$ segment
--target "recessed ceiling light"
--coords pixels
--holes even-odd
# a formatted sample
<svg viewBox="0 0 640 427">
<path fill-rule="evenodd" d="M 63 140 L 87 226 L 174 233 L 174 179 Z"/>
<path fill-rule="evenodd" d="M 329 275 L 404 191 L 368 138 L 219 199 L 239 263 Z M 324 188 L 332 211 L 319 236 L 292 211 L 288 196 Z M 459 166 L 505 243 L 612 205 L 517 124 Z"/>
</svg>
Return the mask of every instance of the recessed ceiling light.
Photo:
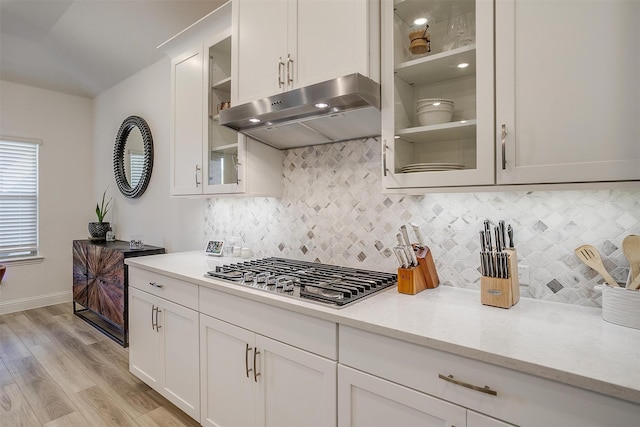
<svg viewBox="0 0 640 427">
<path fill-rule="evenodd" d="M 465 68 L 469 66 L 469 64 L 467 63 L 461 63 L 456 66 L 459 68 Z"/>
<path fill-rule="evenodd" d="M 326 103 L 317 103 L 313 105 L 316 107 L 319 108 L 326 108 L 330 105 Z"/>
<path fill-rule="evenodd" d="M 427 18 L 421 17 L 423 18 L 418 18 L 414 20 L 414 24 L 417 25 L 423 25 L 427 23 Z"/>
<path fill-rule="evenodd" d="M 464 123 L 468 122 L 465 120 L 461 120 L 460 123 L 464 124 Z"/>
<path fill-rule="evenodd" d="M 441 102 L 435 102 L 434 101 L 433 106 L 437 106 L 441 105 Z"/>
<path fill-rule="evenodd" d="M 249 121 L 253 123 L 259 123 L 260 121 L 260 119 L 254 118 L 250 118 Z"/>
<path fill-rule="evenodd" d="M 394 138 L 395 139 L 400 139 L 400 136 L 399 135 L 395 135 Z"/>
</svg>

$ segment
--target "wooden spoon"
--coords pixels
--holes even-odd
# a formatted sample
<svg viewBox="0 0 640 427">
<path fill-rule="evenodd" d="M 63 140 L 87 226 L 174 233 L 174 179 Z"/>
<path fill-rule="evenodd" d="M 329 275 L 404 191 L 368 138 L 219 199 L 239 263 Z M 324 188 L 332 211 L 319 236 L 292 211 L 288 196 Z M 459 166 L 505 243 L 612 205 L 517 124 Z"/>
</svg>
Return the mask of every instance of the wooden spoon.
<svg viewBox="0 0 640 427">
<path fill-rule="evenodd" d="M 640 275 L 637 275 L 633 281 L 628 285 L 626 289 L 631 290 L 636 290 L 640 289 Z"/>
<path fill-rule="evenodd" d="M 624 238 L 622 245 L 623 253 L 627 259 L 629 263 L 631 272 L 630 275 L 632 281 L 637 278 L 640 274 L 640 236 L 636 235 L 629 235 Z"/>
<path fill-rule="evenodd" d="M 588 266 L 598 272 L 605 280 L 610 286 L 615 287 L 620 287 L 617 283 L 611 276 L 606 269 L 603 263 L 599 252 L 594 246 L 590 245 L 583 245 L 575 249 L 575 253 L 580 260 Z"/>
</svg>

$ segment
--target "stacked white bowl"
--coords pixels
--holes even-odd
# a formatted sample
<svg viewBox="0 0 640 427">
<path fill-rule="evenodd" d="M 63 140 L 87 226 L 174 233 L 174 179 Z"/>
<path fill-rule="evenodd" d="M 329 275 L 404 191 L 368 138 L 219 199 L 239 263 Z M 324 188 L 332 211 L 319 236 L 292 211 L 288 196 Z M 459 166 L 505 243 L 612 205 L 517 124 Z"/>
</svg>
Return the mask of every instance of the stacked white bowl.
<svg viewBox="0 0 640 427">
<path fill-rule="evenodd" d="M 418 121 L 421 126 L 425 126 L 446 123 L 451 121 L 453 114 L 453 101 L 441 98 L 428 98 L 424 99 L 417 100 L 417 113 Z"/>
</svg>

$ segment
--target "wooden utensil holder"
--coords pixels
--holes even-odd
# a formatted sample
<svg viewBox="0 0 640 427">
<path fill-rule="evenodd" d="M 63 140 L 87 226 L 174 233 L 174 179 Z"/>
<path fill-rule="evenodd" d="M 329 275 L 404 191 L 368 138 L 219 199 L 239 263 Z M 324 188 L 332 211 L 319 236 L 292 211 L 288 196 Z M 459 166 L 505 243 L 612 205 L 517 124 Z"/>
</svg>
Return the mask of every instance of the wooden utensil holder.
<svg viewBox="0 0 640 427">
<path fill-rule="evenodd" d="M 511 276 L 509 279 L 481 276 L 481 304 L 505 308 L 509 308 L 514 305 L 519 301 L 520 295 L 517 263 L 518 265 L 516 249 L 504 249 L 508 256 L 509 269 Z"/>
<path fill-rule="evenodd" d="M 428 248 L 417 248 L 416 256 L 418 261 L 418 266 L 398 269 L 398 292 L 406 294 L 414 295 L 426 289 L 431 289 L 436 288 L 439 284 L 439 279 L 433 258 L 431 252 Z"/>
</svg>

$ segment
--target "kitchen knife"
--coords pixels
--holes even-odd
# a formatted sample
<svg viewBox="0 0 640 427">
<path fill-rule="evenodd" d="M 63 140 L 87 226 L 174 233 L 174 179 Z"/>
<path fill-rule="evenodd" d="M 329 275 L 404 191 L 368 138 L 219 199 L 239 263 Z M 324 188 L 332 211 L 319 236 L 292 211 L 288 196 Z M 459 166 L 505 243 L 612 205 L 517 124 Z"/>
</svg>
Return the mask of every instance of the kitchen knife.
<svg viewBox="0 0 640 427">
<path fill-rule="evenodd" d="M 409 239 L 406 225 L 402 225 L 400 228 L 400 231 L 404 240 L 404 244 L 408 246 L 412 246 L 411 245 L 410 239 Z"/>
<path fill-rule="evenodd" d="M 411 223 L 411 225 L 413 229 L 417 239 L 418 244 L 421 248 L 425 247 L 425 239 L 423 234 L 421 230 L 417 224 L 413 223 Z"/>
<path fill-rule="evenodd" d="M 479 234 L 480 234 L 481 252 L 480 251 L 481 259 L 481 274 L 484 276 L 489 276 L 487 257 L 486 246 L 486 241 L 484 233 L 484 231 L 480 231 Z"/>
<path fill-rule="evenodd" d="M 399 233 L 396 234 L 397 241 L 399 246 L 403 246 L 404 244 L 404 242 L 401 234 Z"/>
<path fill-rule="evenodd" d="M 505 222 L 504 220 L 500 220 L 499 223 L 499 229 L 501 238 L 502 248 L 503 250 L 506 246 L 506 235 Z"/>
<path fill-rule="evenodd" d="M 394 253 L 395 254 L 399 264 L 399 267 L 403 268 L 404 267 L 402 258 L 401 257 L 399 253 L 400 252 L 398 247 L 394 247 L 392 248 Z"/>
<path fill-rule="evenodd" d="M 496 245 L 495 259 L 496 267 L 495 273 L 497 278 L 502 278 L 502 271 L 501 248 L 501 244 L 500 237 L 499 226 L 494 226 L 494 233 Z"/>
<path fill-rule="evenodd" d="M 491 238 L 491 233 L 489 220 L 485 220 L 484 223 L 484 228 L 486 243 L 486 250 L 489 252 L 493 251 L 492 243 Z"/>
<path fill-rule="evenodd" d="M 404 240 L 409 262 L 411 266 L 416 266 L 418 265 L 418 261 L 408 236 L 407 227 L 403 224 L 400 229 L 402 236 Z"/>
<path fill-rule="evenodd" d="M 402 266 L 403 268 L 407 268 L 409 265 L 409 263 L 407 259 L 405 251 L 403 247 L 404 246 L 398 246 L 394 248 L 397 249 L 397 252 L 401 260 Z"/>
<path fill-rule="evenodd" d="M 513 231 L 513 229 L 511 225 L 509 224 L 507 228 L 507 232 L 509 239 L 509 246 L 512 250 L 514 248 Z"/>
</svg>

